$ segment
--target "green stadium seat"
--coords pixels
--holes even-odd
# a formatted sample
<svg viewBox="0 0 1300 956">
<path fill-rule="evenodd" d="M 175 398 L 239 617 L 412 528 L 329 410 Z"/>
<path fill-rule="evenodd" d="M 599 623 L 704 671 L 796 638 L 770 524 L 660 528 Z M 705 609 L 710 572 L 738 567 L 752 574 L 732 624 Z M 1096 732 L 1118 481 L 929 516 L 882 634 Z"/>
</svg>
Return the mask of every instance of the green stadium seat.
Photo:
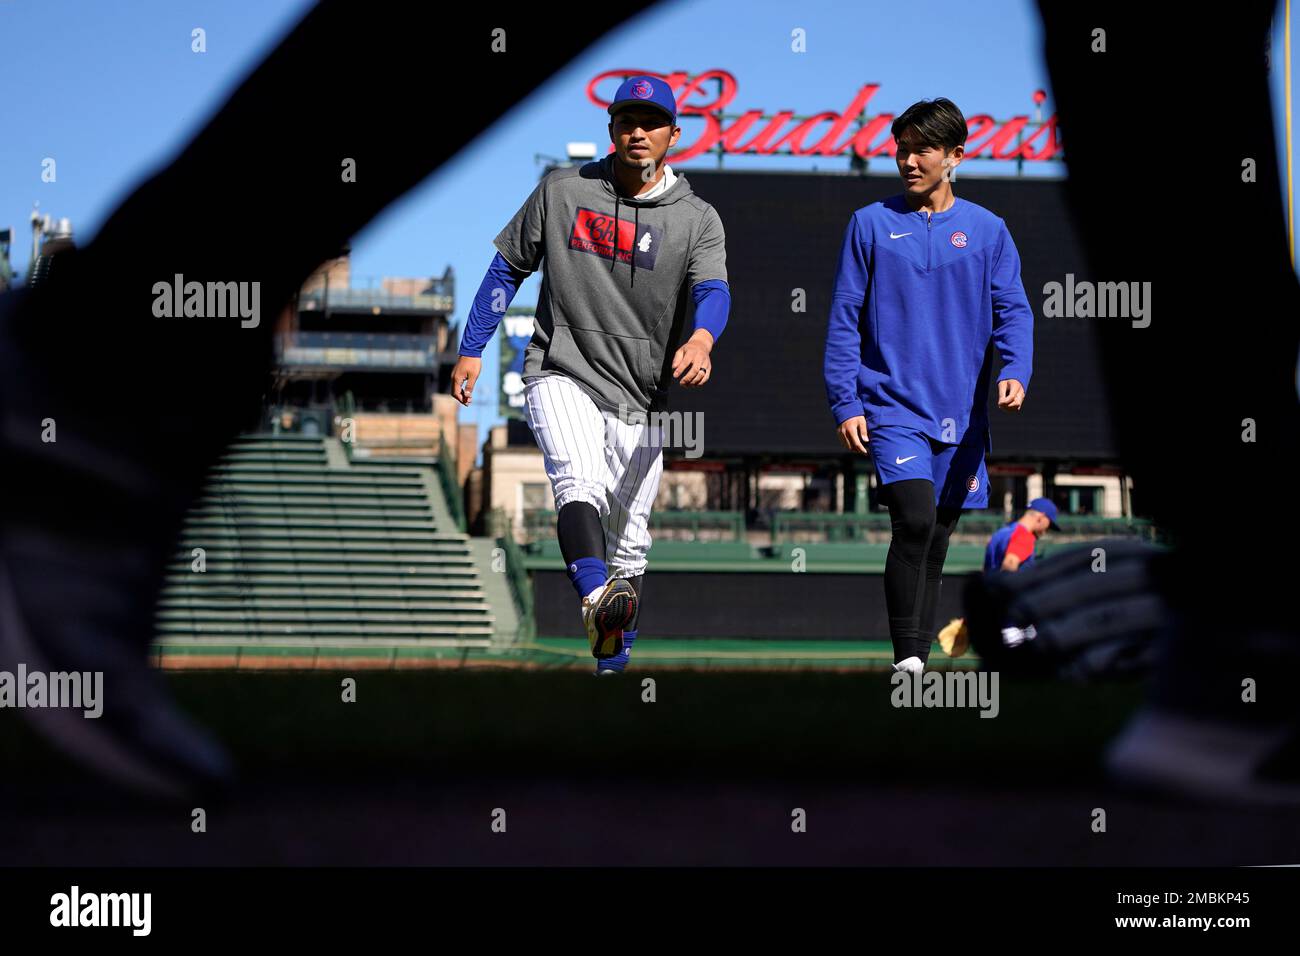
<svg viewBox="0 0 1300 956">
<path fill-rule="evenodd" d="M 426 464 L 373 462 L 331 467 L 325 438 L 251 435 L 234 442 L 213 470 L 205 491 L 189 515 L 157 610 L 158 639 L 167 644 L 253 644 L 274 642 L 313 646 L 488 646 L 494 635 L 494 619 L 465 535 L 438 515 L 448 515 L 437 480 Z M 202 571 L 196 570 L 196 549 L 202 549 Z"/>
</svg>

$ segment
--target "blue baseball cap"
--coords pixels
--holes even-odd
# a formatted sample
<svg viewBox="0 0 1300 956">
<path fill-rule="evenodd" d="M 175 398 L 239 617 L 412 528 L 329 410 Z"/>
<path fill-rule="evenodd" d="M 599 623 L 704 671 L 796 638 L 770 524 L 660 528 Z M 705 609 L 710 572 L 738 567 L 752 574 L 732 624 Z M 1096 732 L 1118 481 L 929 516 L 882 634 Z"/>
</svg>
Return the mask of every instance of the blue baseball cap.
<svg viewBox="0 0 1300 956">
<path fill-rule="evenodd" d="M 1048 517 L 1049 521 L 1049 526 L 1054 530 L 1060 530 L 1060 526 L 1055 522 L 1058 514 L 1057 506 L 1050 500 L 1046 498 L 1040 497 L 1032 500 L 1028 503 L 1028 509 L 1036 510 Z"/>
<path fill-rule="evenodd" d="M 676 100 L 671 88 L 664 80 L 649 76 L 635 76 L 627 79 L 619 87 L 607 111 L 611 116 L 620 109 L 629 106 L 648 106 L 656 108 L 667 114 L 675 126 L 677 105 Z"/>
</svg>

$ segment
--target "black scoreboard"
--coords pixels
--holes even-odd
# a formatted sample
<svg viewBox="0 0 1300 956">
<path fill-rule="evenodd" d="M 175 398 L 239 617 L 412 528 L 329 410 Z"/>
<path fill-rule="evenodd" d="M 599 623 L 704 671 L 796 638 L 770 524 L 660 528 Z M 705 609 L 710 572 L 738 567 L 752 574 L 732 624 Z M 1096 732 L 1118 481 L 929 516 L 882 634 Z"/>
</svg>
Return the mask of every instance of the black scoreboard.
<svg viewBox="0 0 1300 956">
<path fill-rule="evenodd" d="M 717 209 L 725 226 L 732 309 L 728 327 L 716 351 L 713 376 L 705 389 L 672 388 L 669 409 L 704 413 L 704 450 L 709 457 L 761 454 L 791 456 L 841 454 L 823 387 L 822 360 L 829 301 L 840 246 L 850 214 L 856 209 L 902 191 L 898 178 L 837 174 L 697 170 L 683 169 L 695 192 Z M 1118 457 L 1112 436 L 1093 319 L 1042 317 L 1045 284 L 1089 276 L 1082 245 L 1067 208 L 1063 181 L 1052 178 L 959 178 L 953 187 L 957 195 L 986 207 L 1006 221 L 1022 259 L 1022 278 L 1035 318 L 1034 372 L 1024 409 L 1016 415 L 992 409 L 993 460 L 1037 459 L 1112 462 Z M 804 291 L 803 312 L 792 309 L 796 289 Z"/>
</svg>

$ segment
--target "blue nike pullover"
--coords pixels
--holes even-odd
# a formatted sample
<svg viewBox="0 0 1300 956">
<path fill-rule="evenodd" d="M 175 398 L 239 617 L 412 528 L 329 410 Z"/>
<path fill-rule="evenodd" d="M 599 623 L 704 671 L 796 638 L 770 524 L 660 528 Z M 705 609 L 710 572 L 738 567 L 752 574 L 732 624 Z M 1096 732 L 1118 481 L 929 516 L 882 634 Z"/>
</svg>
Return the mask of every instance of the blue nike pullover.
<svg viewBox="0 0 1300 956">
<path fill-rule="evenodd" d="M 958 198 L 946 212 L 929 215 L 912 211 L 901 195 L 856 210 L 846 229 L 832 295 L 824 360 L 824 374 L 829 404 L 837 424 L 863 414 L 869 428 L 889 424 L 909 425 L 944 443 L 989 443 L 987 399 L 994 345 L 1004 365 L 998 380 L 1015 379 L 1028 390 L 1032 367 L 1032 313 L 1020 279 L 1020 257 L 1003 220 L 977 204 Z"/>
</svg>

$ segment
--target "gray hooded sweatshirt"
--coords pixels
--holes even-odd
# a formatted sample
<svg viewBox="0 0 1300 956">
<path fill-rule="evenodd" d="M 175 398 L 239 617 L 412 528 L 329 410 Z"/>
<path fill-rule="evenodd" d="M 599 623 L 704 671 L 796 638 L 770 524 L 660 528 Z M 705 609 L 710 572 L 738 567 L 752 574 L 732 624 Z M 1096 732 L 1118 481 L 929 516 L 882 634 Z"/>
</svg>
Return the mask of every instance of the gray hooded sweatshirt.
<svg viewBox="0 0 1300 956">
<path fill-rule="evenodd" d="M 709 279 L 726 280 L 724 230 L 715 209 L 694 194 L 684 175 L 679 175 L 671 187 L 650 200 L 623 198 L 611 180 L 612 156 L 577 167 L 560 168 L 548 173 L 493 243 L 513 267 L 530 273 L 545 265 L 533 336 L 525 352 L 523 380 L 559 373 L 571 378 L 602 408 L 619 415 L 636 410 L 651 412 L 665 409 L 674 349 L 681 336 L 694 285 Z"/>
</svg>

